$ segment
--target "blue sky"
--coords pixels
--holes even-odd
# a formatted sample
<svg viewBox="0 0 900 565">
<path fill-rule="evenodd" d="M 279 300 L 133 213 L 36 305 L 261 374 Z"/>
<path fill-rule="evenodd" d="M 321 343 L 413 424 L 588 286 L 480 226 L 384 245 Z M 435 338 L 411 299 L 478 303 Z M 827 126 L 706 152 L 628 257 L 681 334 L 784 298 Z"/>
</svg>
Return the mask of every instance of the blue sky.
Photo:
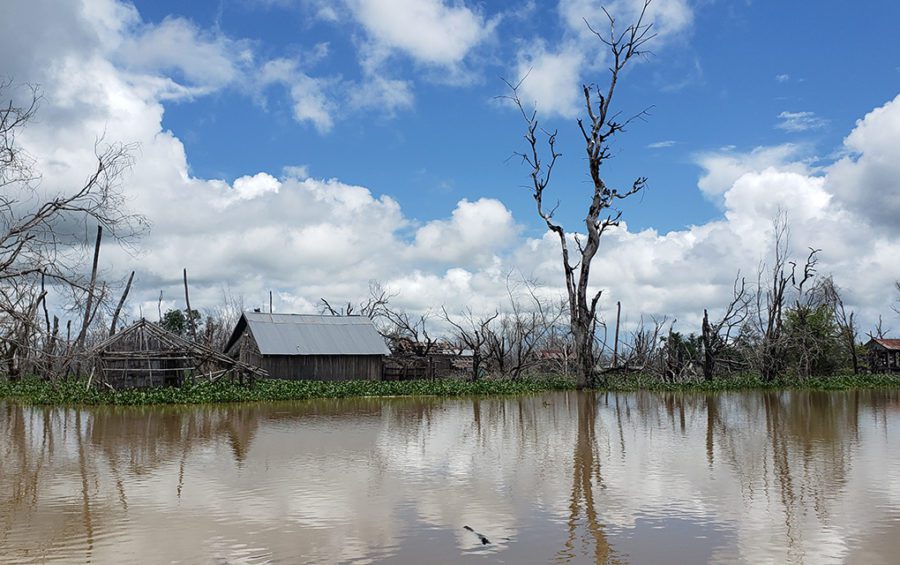
<svg viewBox="0 0 900 565">
<path fill-rule="evenodd" d="M 890 99 L 900 89 L 900 51 L 895 40 L 900 3 L 868 2 L 851 10 L 839 2 L 717 2 L 697 3 L 691 24 L 653 47 L 654 54 L 627 74 L 619 100 L 625 113 L 653 106 L 647 121 L 637 123 L 617 141 L 616 157 L 607 168 L 611 181 L 622 185 L 638 174 L 651 178 L 646 195 L 626 208 L 628 222 L 637 228 L 652 227 L 664 232 L 707 221 L 721 212 L 695 188 L 700 174 L 696 155 L 730 146 L 739 151 L 789 142 L 803 145 L 804 158 L 827 158 L 840 149 L 841 139 L 868 110 Z M 391 76 L 411 81 L 414 100 L 410 108 L 358 112 L 337 110 L 336 124 L 327 133 L 291 118 L 291 100 L 283 88 L 269 87 L 261 103 L 236 87 L 206 97 L 167 104 L 164 124 L 184 141 L 194 174 L 231 181 L 249 172 L 302 164 L 316 177 L 335 177 L 397 198 L 408 213 L 423 221 L 443 216 L 460 198 L 497 197 L 532 229 L 540 230 L 524 185 L 526 172 L 510 154 L 520 147 L 522 127 L 518 116 L 495 99 L 506 92 L 500 77 L 514 78 L 517 48 L 540 37 L 552 45 L 567 33 L 555 2 L 539 2 L 526 18 L 515 18 L 504 1 L 469 4 L 487 19 L 501 15 L 494 38 L 474 48 L 466 59 L 466 84 L 442 84 L 446 71 L 418 63 L 403 53 L 390 58 Z M 317 19 L 314 6 L 302 3 L 241 1 L 237 2 L 136 2 L 145 21 L 158 23 L 177 15 L 228 37 L 250 40 L 264 56 L 305 58 L 319 46 L 327 46 L 327 54 L 307 67 L 310 73 L 353 80 L 362 76 L 357 52 L 366 32 L 360 25 Z M 555 188 L 568 223 L 580 219 L 585 177 L 580 141 L 573 119 L 549 115 L 544 123 L 559 130 L 563 159 Z M 782 112 L 810 112 L 813 120 L 801 132 L 778 129 Z M 600 69 L 584 72 L 582 80 L 605 81 L 605 73 Z M 602 13 L 584 16 L 602 24 Z M 675 142 L 667 147 L 648 147 L 663 142 Z"/>
<path fill-rule="evenodd" d="M 394 304 L 412 312 L 488 312 L 508 302 L 510 280 L 528 278 L 546 298 L 563 294 L 558 242 L 537 220 L 525 168 L 511 155 L 523 147 L 523 120 L 504 100 L 503 77 L 522 82 L 522 99 L 536 104 L 544 127 L 558 130 L 562 159 L 550 190 L 573 245 L 589 192 L 576 121 L 582 82 L 606 83 L 605 52 L 580 20 L 604 21 L 598 0 L 507 3 L 457 0 L 247 0 L 223 2 L 129 2 L 121 0 L 10 0 L 16 17 L 0 20 L 0 75 L 41 87 L 41 112 L 19 140 L 41 171 L 45 192 L 72 190 L 91 168 L 95 141 L 133 143 L 134 165 L 120 184 L 129 209 L 146 217 L 151 226 L 133 249 L 105 246 L 101 268 L 110 281 L 136 272 L 130 315 L 156 311 L 160 290 L 168 307 L 180 307 L 182 268 L 191 271 L 193 305 L 216 309 L 227 293 L 250 306 L 267 306 L 271 289 L 279 312 L 316 312 L 323 296 L 335 303 L 361 300 L 373 279 L 397 293 Z M 624 204 L 626 224 L 605 234 L 591 283 L 604 291 L 600 312 L 608 313 L 620 300 L 631 324 L 642 315 L 673 318 L 685 332 L 696 331 L 703 311 L 727 304 L 737 272 L 765 287 L 775 216 L 787 214 L 791 225 L 790 256 L 804 258 L 810 245 L 822 249 L 819 274 L 832 275 L 866 329 L 881 315 L 900 329 L 893 312 L 900 246 L 900 50 L 895 39 L 900 3 L 865 3 L 655 0 L 649 15 L 659 32 L 650 55 L 625 71 L 616 99 L 625 115 L 651 107 L 650 116 L 617 138 L 604 178 L 613 186 L 628 185 L 638 175 L 650 177 L 647 191 Z M 623 22 L 633 18 L 641 0 L 610 0 L 606 6 Z"/>
</svg>

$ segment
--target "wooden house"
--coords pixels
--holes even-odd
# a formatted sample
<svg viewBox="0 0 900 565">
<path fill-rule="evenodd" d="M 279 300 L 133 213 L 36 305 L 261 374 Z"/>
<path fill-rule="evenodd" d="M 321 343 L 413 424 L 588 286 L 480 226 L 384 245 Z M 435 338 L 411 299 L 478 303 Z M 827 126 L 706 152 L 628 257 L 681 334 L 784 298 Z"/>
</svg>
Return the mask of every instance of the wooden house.
<svg viewBox="0 0 900 565">
<path fill-rule="evenodd" d="M 231 358 L 202 344 L 191 342 L 164 329 L 155 323 L 143 319 L 111 336 L 93 348 L 90 357 L 94 363 L 94 382 L 106 385 L 114 389 L 127 388 L 148 388 L 164 386 L 180 386 L 186 382 L 194 382 L 200 379 L 214 381 L 223 377 L 236 379 L 243 383 L 266 375 L 264 371 Z"/>
<path fill-rule="evenodd" d="M 867 344 L 869 368 L 872 373 L 879 373 L 896 372 L 900 371 L 900 339 L 873 338 Z"/>
<path fill-rule="evenodd" d="M 298 380 L 382 380 L 383 360 L 389 351 L 370 318 L 355 316 L 332 316 L 244 312 L 224 348 L 227 355 L 244 363 L 260 367 L 267 371 L 270 378 Z"/>
</svg>

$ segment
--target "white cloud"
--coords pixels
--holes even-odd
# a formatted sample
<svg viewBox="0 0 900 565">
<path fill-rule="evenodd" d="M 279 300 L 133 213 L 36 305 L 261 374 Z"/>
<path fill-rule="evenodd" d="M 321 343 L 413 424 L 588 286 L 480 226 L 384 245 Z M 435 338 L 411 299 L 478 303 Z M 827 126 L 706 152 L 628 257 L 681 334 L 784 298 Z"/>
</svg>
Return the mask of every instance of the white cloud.
<svg viewBox="0 0 900 565">
<path fill-rule="evenodd" d="M 468 53 L 493 32 L 494 23 L 488 21 L 478 12 L 460 3 L 448 5 L 441 0 L 347 0 L 347 4 L 356 19 L 365 29 L 374 42 L 390 49 L 402 52 L 421 63 L 445 66 L 452 66 L 461 63 Z"/>
<path fill-rule="evenodd" d="M 49 189 L 77 184 L 92 164 L 95 137 L 105 130 L 107 139 L 139 142 L 141 149 L 125 187 L 131 208 L 148 215 L 154 224 L 137 258 L 114 246 L 104 248 L 102 260 L 107 273 L 121 275 L 138 268 L 133 304 L 154 303 L 161 287 L 168 296 L 179 296 L 180 268 L 189 267 L 197 307 L 217 304 L 226 283 L 252 307 L 263 301 L 269 289 L 277 290 L 283 307 L 312 309 L 320 297 L 354 301 L 364 295 L 370 278 L 402 291 L 396 303 L 413 309 L 474 307 L 488 310 L 504 299 L 507 272 L 515 268 L 544 285 L 541 292 L 560 293 L 562 277 L 557 242 L 552 235 L 536 239 L 522 238 L 510 210 L 497 199 L 462 200 L 443 217 L 422 223 L 408 216 L 396 200 L 335 179 L 310 179 L 305 170 L 286 169 L 280 181 L 276 172 L 251 171 L 231 183 L 192 176 L 184 147 L 175 133 L 162 129 L 164 88 L 170 78 L 161 68 L 125 68 L 112 51 L 108 31 L 135 26 L 132 10 L 108 11 L 121 19 L 90 20 L 64 3 L 56 13 L 40 3 L 24 2 L 12 8 L 26 15 L 37 9 L 47 19 L 32 25 L 30 16 L 20 20 L 42 39 L 43 28 L 59 30 L 60 42 L 26 41 L 9 48 L 19 26 L 0 21 L 0 47 L 12 54 L 18 80 L 43 84 L 45 98 L 39 119 L 19 139 L 44 173 L 43 184 Z M 820 273 L 833 272 L 863 324 L 887 310 L 900 247 L 897 236 L 897 147 L 900 143 L 900 101 L 895 100 L 869 113 L 844 140 L 849 154 L 828 167 L 814 169 L 804 162 L 802 147 L 791 145 L 757 149 L 745 154 L 725 150 L 698 157 L 705 170 L 699 184 L 705 194 L 721 201 L 723 216 L 705 224 L 661 234 L 653 230 L 631 231 L 625 224 L 605 235 L 594 271 L 596 287 L 607 289 L 602 304 L 606 309 L 618 299 L 633 322 L 639 313 L 675 315 L 683 331 L 695 331 L 703 308 L 725 303 L 738 268 L 751 278 L 769 245 L 772 218 L 779 209 L 790 214 L 794 252 L 803 255 L 808 244 L 823 249 Z M 267 68 L 272 81 L 292 76 L 295 66 Z"/>
<path fill-rule="evenodd" d="M 665 140 L 663 141 L 655 142 L 647 145 L 647 148 L 656 149 L 669 148 L 677 144 L 677 142 L 673 140 Z"/>
<path fill-rule="evenodd" d="M 781 120 L 775 127 L 790 132 L 799 132 L 823 128 L 828 124 L 827 120 L 817 116 L 812 112 L 805 111 L 799 112 L 782 111 L 777 117 Z"/>
<path fill-rule="evenodd" d="M 745 174 L 769 169 L 793 171 L 803 174 L 808 172 L 808 167 L 799 159 L 806 150 L 802 145 L 792 144 L 784 144 L 770 147 L 758 147 L 747 153 L 734 152 L 732 147 L 724 148 L 718 151 L 703 153 L 697 156 L 696 162 L 705 170 L 697 184 L 706 197 L 716 200 L 726 191 L 731 188 L 738 179 Z"/>
<path fill-rule="evenodd" d="M 267 62 L 259 69 L 257 87 L 261 90 L 272 84 L 281 84 L 287 88 L 292 101 L 293 115 L 298 122 L 309 122 L 321 133 L 328 133 L 334 125 L 334 115 L 336 111 L 336 105 L 326 92 L 333 82 L 326 79 L 314 78 L 301 71 L 296 60 L 279 58 Z"/>
<path fill-rule="evenodd" d="M 844 146 L 848 153 L 829 169 L 828 180 L 828 190 L 834 194 L 849 208 L 870 219 L 878 225 L 895 233 L 900 233 L 900 161 L 897 157 L 897 148 L 900 143 L 900 94 L 891 101 L 867 114 L 844 140 Z"/>
<path fill-rule="evenodd" d="M 439 220 L 430 222 L 417 230 L 415 236 L 415 255 L 446 264 L 473 264 L 481 266 L 491 263 L 496 253 L 512 243 L 515 239 L 518 229 L 509 210 L 499 200 L 483 198 L 473 202 L 464 199 L 458 203 L 449 220 Z"/>
<path fill-rule="evenodd" d="M 252 63 L 253 57 L 251 50 L 245 43 L 231 40 L 221 35 L 204 32 L 185 19 L 168 17 L 157 25 L 140 26 L 141 30 L 132 35 L 126 35 L 114 55 L 127 69 L 151 73 L 175 71 L 183 76 L 187 83 L 202 90 L 212 90 L 234 82 L 240 75 L 240 66 Z"/>
<path fill-rule="evenodd" d="M 786 74 L 780 74 L 776 75 L 775 80 L 780 83 L 782 83 L 786 82 L 790 80 L 790 75 L 785 73 Z"/>
<path fill-rule="evenodd" d="M 568 118 L 578 115 L 580 108 L 580 75 L 583 63 L 583 56 L 577 46 L 569 45 L 558 51 L 548 51 L 543 41 L 535 40 L 528 49 L 520 52 L 516 70 L 517 82 L 520 82 L 519 96 L 525 106 L 533 106 L 543 115 L 556 115 Z"/>
</svg>

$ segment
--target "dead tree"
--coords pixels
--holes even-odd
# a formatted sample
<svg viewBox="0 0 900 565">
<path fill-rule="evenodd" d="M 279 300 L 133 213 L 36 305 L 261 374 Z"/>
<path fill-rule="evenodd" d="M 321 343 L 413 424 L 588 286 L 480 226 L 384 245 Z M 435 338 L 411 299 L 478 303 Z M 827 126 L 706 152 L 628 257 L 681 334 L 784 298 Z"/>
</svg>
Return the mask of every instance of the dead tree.
<svg viewBox="0 0 900 565">
<path fill-rule="evenodd" d="M 703 372 L 704 380 L 709 381 L 714 380 L 717 364 L 721 359 L 723 352 L 731 346 L 734 339 L 745 322 L 749 314 L 749 296 L 746 289 L 745 278 L 738 277 L 734 280 L 732 299 L 719 319 L 710 323 L 708 312 L 705 308 L 704 313 L 701 336 L 703 352 Z"/>
<path fill-rule="evenodd" d="M 378 280 L 369 280 L 368 297 L 357 304 L 348 301 L 345 306 L 335 308 L 326 298 L 320 298 L 321 304 L 320 313 L 335 316 L 343 316 L 358 315 L 367 317 L 376 322 L 388 317 L 389 306 L 390 300 L 396 297 L 399 293 L 387 289 Z"/>
<path fill-rule="evenodd" d="M 895 281 L 895 287 L 897 291 L 897 298 L 895 301 L 895 305 L 892 306 L 893 311 L 899 315 L 900 315 L 900 281 Z"/>
<path fill-rule="evenodd" d="M 795 326 L 803 327 L 810 310 L 809 305 L 802 302 L 810 297 L 805 294 L 809 289 L 808 285 L 815 276 L 818 250 L 811 248 L 803 268 L 798 272 L 798 264 L 789 258 L 789 240 L 790 232 L 786 216 L 782 213 L 777 216 L 774 222 L 774 261 L 767 289 L 763 277 L 764 268 L 761 266 L 759 273 L 755 308 L 759 339 L 756 355 L 756 362 L 762 378 L 769 383 L 782 374 L 788 364 L 789 353 L 792 346 L 800 353 L 800 362 L 801 372 L 809 372 L 802 370 L 804 366 L 808 368 L 810 356 L 805 338 L 801 337 L 802 344 L 791 344 L 785 329 L 785 322 L 791 293 L 794 297 Z"/>
<path fill-rule="evenodd" d="M 83 349 L 91 321 L 95 320 L 106 291 L 104 283 L 96 279 L 96 270 L 92 269 L 91 282 L 84 275 L 84 262 L 81 250 L 82 230 L 85 225 L 96 225 L 119 242 L 128 242 L 147 226 L 144 218 L 127 212 L 121 186 L 123 175 L 132 162 L 130 146 L 118 144 L 106 145 L 98 142 L 95 147 L 95 166 L 82 184 L 73 188 L 44 186 L 31 158 L 17 142 L 18 135 L 35 116 L 40 96 L 34 87 L 29 90 L 30 103 L 18 105 L 11 100 L 16 89 L 11 81 L 0 82 L 0 166 L 0 287 L 3 291 L 0 301 L 0 318 L 13 324 L 26 315 L 38 315 L 27 297 L 40 296 L 44 308 L 43 323 L 27 323 L 28 335 L 19 333 L 20 325 L 14 333 L 0 335 L 0 341 L 8 345 L 13 337 L 20 342 L 13 348 L 5 346 L 4 354 L 14 351 L 17 356 L 46 357 L 54 348 L 48 345 L 59 337 L 50 327 L 46 302 L 47 296 L 71 295 L 71 305 L 83 307 L 83 314 L 74 349 Z M 66 355 L 71 353 L 73 343 L 67 340 Z"/>
<path fill-rule="evenodd" d="M 482 317 L 477 317 L 470 308 L 461 316 L 456 319 L 448 314 L 446 308 L 442 308 L 443 317 L 453 328 L 456 339 L 465 347 L 472 351 L 472 381 L 477 380 L 481 374 L 486 345 L 489 335 L 491 323 L 500 315 L 498 311 Z"/>
<path fill-rule="evenodd" d="M 588 28 L 608 50 L 611 56 L 609 81 L 604 89 L 595 84 L 583 84 L 584 107 L 588 116 L 577 121 L 584 142 L 593 193 L 584 219 L 586 235 L 574 235 L 579 258 L 573 262 L 570 256 L 569 243 L 565 228 L 553 217 L 558 205 L 550 207 L 545 203 L 545 193 L 560 155 L 556 149 L 557 132 L 540 130 L 536 111 L 527 111 L 519 96 L 518 90 L 522 83 L 515 84 L 507 83 L 513 93 L 509 97 L 520 111 L 527 125 L 525 137 L 528 150 L 518 154 L 530 170 L 531 187 L 538 214 L 549 230 L 558 235 L 569 305 L 569 315 L 579 369 L 576 382 L 579 389 L 592 384 L 595 371 L 594 340 L 598 304 L 602 291 L 593 292 L 589 290 L 592 263 L 599 249 L 601 237 L 607 229 L 618 225 L 622 212 L 615 209 L 616 202 L 640 192 L 646 186 L 646 177 L 639 177 L 629 189 L 621 192 L 608 186 L 600 171 L 611 155 L 610 143 L 617 134 L 624 131 L 630 122 L 644 116 L 646 111 L 622 120 L 612 104 L 621 72 L 632 59 L 645 53 L 644 45 L 656 35 L 651 32 L 652 24 L 643 23 L 650 0 L 646 0 L 636 22 L 619 32 L 614 17 L 606 11 L 610 29 L 605 33 L 598 32 L 585 21 Z M 546 135 L 546 162 L 543 157 L 544 150 L 539 148 L 539 133 Z"/>
<path fill-rule="evenodd" d="M 858 329 L 856 324 L 854 311 L 847 311 L 840 293 L 840 290 L 834 282 L 832 276 L 827 276 L 821 284 L 821 290 L 824 296 L 824 300 L 831 310 L 832 315 L 838 327 L 841 341 L 847 352 L 847 357 L 850 361 L 854 374 L 859 374 L 859 361 L 857 348 L 858 336 Z"/>
</svg>

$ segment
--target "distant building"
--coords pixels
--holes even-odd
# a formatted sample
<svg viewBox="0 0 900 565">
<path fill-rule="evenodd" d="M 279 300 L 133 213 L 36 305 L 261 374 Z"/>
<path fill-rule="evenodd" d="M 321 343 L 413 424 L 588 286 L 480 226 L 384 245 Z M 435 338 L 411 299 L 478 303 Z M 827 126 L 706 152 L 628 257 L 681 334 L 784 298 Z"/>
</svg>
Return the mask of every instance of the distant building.
<svg viewBox="0 0 900 565">
<path fill-rule="evenodd" d="M 298 380 L 381 380 L 383 371 L 383 358 L 390 352 L 370 319 L 358 316 L 332 316 L 246 312 L 240 318 L 225 347 L 226 354 L 245 363 L 265 369 L 270 378 Z"/>
<path fill-rule="evenodd" d="M 900 371 L 900 339 L 872 338 L 866 345 L 868 352 L 868 358 L 870 371 L 874 373 L 883 373 Z"/>
</svg>

